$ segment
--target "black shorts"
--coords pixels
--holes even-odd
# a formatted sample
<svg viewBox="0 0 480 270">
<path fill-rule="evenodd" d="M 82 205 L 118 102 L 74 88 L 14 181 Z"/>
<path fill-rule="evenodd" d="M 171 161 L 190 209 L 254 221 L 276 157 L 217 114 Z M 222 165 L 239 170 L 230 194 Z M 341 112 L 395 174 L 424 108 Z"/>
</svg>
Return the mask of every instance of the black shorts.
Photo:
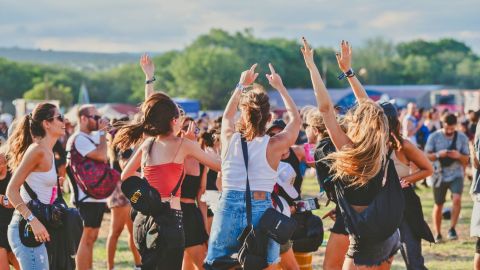
<svg viewBox="0 0 480 270">
<path fill-rule="evenodd" d="M 106 203 L 92 202 L 83 202 L 77 204 L 77 207 L 79 211 L 81 218 L 82 218 L 84 227 L 96 228 L 100 228 L 106 206 Z"/>
<path fill-rule="evenodd" d="M 208 235 L 205 229 L 204 221 L 200 210 L 195 203 L 181 203 L 181 206 L 183 214 L 183 222 L 185 238 L 185 248 L 191 247 L 197 245 L 205 244 L 208 240 Z"/>
<path fill-rule="evenodd" d="M 7 252 L 11 252 L 12 251 L 10 246 L 8 240 L 7 236 L 8 224 L 0 224 L 0 248 L 3 248 L 7 250 Z"/>
<path fill-rule="evenodd" d="M 446 200 L 446 195 L 448 190 L 450 190 L 452 194 L 462 194 L 464 185 L 464 179 L 460 177 L 448 182 L 442 182 L 439 187 L 433 187 L 434 198 L 435 204 L 440 205 L 444 204 Z"/>
</svg>

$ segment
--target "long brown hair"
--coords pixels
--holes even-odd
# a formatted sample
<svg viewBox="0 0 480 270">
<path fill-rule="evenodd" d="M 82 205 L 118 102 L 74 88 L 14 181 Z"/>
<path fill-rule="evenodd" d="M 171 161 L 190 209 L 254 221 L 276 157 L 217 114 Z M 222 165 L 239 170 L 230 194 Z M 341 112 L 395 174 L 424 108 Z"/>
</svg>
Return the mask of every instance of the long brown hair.
<svg viewBox="0 0 480 270">
<path fill-rule="evenodd" d="M 335 152 L 328 155 L 327 159 L 332 161 L 331 171 L 335 174 L 335 179 L 340 179 L 347 182 L 355 186 L 361 186 L 365 185 L 379 173 L 387 152 L 387 147 L 389 130 L 387 117 L 386 117 L 382 108 L 377 104 L 370 100 L 365 100 L 358 104 L 357 107 L 349 111 L 345 118 L 347 125 L 347 136 L 351 139 L 352 143 Z"/>
<path fill-rule="evenodd" d="M 161 92 L 157 92 L 149 96 L 147 100 L 141 105 L 141 116 L 140 120 L 125 124 L 121 127 L 115 137 L 113 144 L 121 150 L 125 150 L 138 143 L 141 141 L 144 135 L 151 136 L 168 135 L 172 133 L 171 120 L 179 118 L 180 114 L 179 110 L 175 102 L 167 95 Z"/>
<path fill-rule="evenodd" d="M 45 129 L 43 127 L 43 121 L 52 121 L 55 114 L 56 106 L 49 103 L 41 103 L 36 106 L 31 114 L 26 115 L 21 118 L 12 134 L 7 141 L 8 147 L 8 157 L 7 157 L 9 168 L 13 170 L 17 167 L 22 159 L 24 154 L 29 146 L 33 143 L 33 138 L 41 138 L 45 137 L 46 133 Z"/>
<path fill-rule="evenodd" d="M 240 120 L 237 124 L 237 128 L 243 135 L 249 141 L 253 140 L 255 137 L 264 135 L 266 131 L 266 125 L 270 118 L 270 108 L 269 97 L 265 92 L 258 89 L 254 89 L 245 93 L 241 95 L 239 106 L 241 110 L 242 116 Z"/>
</svg>

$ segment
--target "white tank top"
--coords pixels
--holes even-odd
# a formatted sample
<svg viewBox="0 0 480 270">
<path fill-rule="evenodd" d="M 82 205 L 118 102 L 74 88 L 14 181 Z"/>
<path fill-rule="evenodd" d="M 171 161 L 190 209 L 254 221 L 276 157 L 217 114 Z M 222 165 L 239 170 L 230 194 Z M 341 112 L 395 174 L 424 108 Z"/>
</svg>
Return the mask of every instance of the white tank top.
<svg viewBox="0 0 480 270">
<path fill-rule="evenodd" d="M 248 173 L 250 185 L 250 189 L 253 191 L 259 191 L 272 192 L 277 176 L 277 171 L 270 167 L 266 157 L 267 146 L 270 139 L 268 135 L 261 137 L 257 137 L 247 143 L 249 159 L 248 168 Z M 246 178 L 247 174 L 245 166 L 241 144 L 241 140 L 240 133 L 234 133 L 231 138 L 225 157 L 222 158 L 222 186 L 223 190 L 228 190 L 245 191 L 246 187 Z"/>
<path fill-rule="evenodd" d="M 45 204 L 50 204 L 50 200 L 52 196 L 53 187 L 55 187 L 57 183 L 57 175 L 55 167 L 55 160 L 53 157 L 50 171 L 44 172 L 31 172 L 27 177 L 25 181 L 37 195 L 38 199 Z M 23 185 L 22 185 L 20 190 L 20 194 L 22 198 L 25 203 L 29 202 L 31 199 Z"/>
</svg>

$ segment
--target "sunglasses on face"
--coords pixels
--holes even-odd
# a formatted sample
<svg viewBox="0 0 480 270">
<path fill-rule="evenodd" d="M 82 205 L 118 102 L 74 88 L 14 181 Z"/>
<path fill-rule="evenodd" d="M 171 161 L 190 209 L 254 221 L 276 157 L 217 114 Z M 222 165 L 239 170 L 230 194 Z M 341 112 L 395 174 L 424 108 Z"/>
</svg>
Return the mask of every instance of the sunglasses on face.
<svg viewBox="0 0 480 270">
<path fill-rule="evenodd" d="M 302 125 L 303 129 L 306 129 L 309 125 L 310 124 L 304 123 Z"/>
<path fill-rule="evenodd" d="M 49 120 L 52 119 L 57 119 L 61 122 L 64 122 L 65 119 L 63 115 L 61 114 L 57 115 L 56 115 L 49 118 Z"/>
<path fill-rule="evenodd" d="M 85 117 L 93 119 L 96 121 L 100 120 L 101 118 L 101 116 L 97 115 L 89 115 Z"/>
<path fill-rule="evenodd" d="M 196 127 L 195 126 L 194 134 L 197 135 L 200 133 L 200 128 Z M 189 127 L 188 125 L 183 127 L 182 128 L 183 131 L 188 131 Z"/>
</svg>

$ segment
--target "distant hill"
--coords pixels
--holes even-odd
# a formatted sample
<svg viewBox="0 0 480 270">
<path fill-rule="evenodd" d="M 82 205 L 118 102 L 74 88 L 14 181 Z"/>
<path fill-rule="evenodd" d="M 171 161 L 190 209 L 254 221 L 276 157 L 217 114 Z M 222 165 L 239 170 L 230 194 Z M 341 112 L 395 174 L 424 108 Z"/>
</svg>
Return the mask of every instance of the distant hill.
<svg viewBox="0 0 480 270">
<path fill-rule="evenodd" d="M 14 47 L 15 48 L 0 48 L 0 56 L 9 60 L 23 62 L 45 64 L 62 65 L 74 68 L 78 70 L 103 70 L 113 68 L 126 63 L 133 63 L 139 60 L 140 53 L 106 53 L 84 52 L 76 52 L 58 51 L 34 49 L 26 49 Z"/>
</svg>

